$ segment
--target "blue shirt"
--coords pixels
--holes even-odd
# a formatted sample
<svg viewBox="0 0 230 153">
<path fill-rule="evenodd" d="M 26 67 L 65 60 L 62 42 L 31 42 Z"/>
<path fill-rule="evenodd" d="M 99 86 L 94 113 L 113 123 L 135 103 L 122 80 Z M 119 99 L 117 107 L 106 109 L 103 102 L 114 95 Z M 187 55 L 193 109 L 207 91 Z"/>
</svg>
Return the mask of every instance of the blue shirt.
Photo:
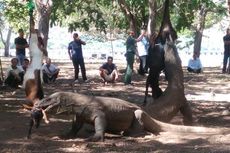
<svg viewBox="0 0 230 153">
<path fill-rule="evenodd" d="M 202 66 L 201 62 L 199 58 L 194 59 L 196 60 L 192 59 L 190 59 L 188 64 L 188 68 L 189 67 L 195 70 L 203 68 L 202 67 Z"/>
<path fill-rule="evenodd" d="M 78 40 L 77 40 L 70 42 L 68 48 L 71 52 L 72 58 L 77 59 L 83 59 L 82 48 L 82 43 L 83 45 L 82 41 Z"/>
</svg>

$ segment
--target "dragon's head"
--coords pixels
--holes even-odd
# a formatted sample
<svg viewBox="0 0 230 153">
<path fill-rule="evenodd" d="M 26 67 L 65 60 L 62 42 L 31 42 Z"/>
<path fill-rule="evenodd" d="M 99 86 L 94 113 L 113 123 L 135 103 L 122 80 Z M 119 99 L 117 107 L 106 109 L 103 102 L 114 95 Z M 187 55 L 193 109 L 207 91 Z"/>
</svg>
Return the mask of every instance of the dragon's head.
<svg viewBox="0 0 230 153">
<path fill-rule="evenodd" d="M 34 125 L 35 123 L 36 128 L 38 128 L 40 124 L 40 122 L 44 115 L 45 115 L 44 119 L 46 123 L 48 123 L 47 116 L 46 118 L 46 114 L 45 112 L 52 108 L 54 108 L 54 107 L 59 105 L 60 99 L 58 95 L 60 94 L 57 93 L 55 93 L 43 99 L 38 101 L 35 103 L 31 112 L 31 117 L 33 121 Z"/>
<path fill-rule="evenodd" d="M 52 108 L 59 105 L 60 103 L 60 93 L 56 92 L 58 93 L 55 93 L 41 100 L 40 101 L 37 105 L 38 108 L 41 108 L 45 110 L 43 111 L 47 111 Z"/>
</svg>

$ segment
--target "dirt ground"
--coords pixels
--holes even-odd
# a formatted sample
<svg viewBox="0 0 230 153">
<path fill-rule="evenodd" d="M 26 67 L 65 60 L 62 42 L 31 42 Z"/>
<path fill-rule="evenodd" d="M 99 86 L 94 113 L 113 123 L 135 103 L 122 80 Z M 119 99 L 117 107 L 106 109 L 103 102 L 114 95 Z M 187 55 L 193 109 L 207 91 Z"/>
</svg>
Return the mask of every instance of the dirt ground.
<svg viewBox="0 0 230 153">
<path fill-rule="evenodd" d="M 51 123 L 45 124 L 43 120 L 41 126 L 37 129 L 33 129 L 32 134 L 32 139 L 26 139 L 27 132 L 29 124 L 30 113 L 22 108 L 21 104 L 25 102 L 25 94 L 23 89 L 12 89 L 4 87 L 0 87 L 0 153 L 7 153 L 68 153 L 74 152 L 89 153 L 105 152 L 112 153 L 122 152 L 143 153 L 149 152 L 164 153 L 226 153 L 230 152 L 230 132 L 223 135 L 205 135 L 190 133 L 186 134 L 163 132 L 158 135 L 149 134 L 143 137 L 122 137 L 118 135 L 114 135 L 106 134 L 105 142 L 86 142 L 83 138 L 69 139 L 61 139 L 58 136 L 68 131 L 71 126 L 71 116 L 66 115 L 61 117 L 53 115 L 49 116 Z M 195 74 L 187 73 L 184 69 L 185 94 L 192 108 L 195 121 L 195 125 L 200 126 L 220 128 L 221 127 L 230 128 L 230 75 L 221 74 L 221 68 L 204 68 L 203 74 Z M 72 81 L 73 76 L 72 65 L 69 61 L 54 61 L 61 69 L 60 75 L 57 81 L 53 84 L 44 84 L 44 89 L 46 96 L 57 91 L 66 91 L 77 92 L 87 94 L 115 97 L 127 100 L 138 105 L 142 104 L 144 98 L 145 84 L 146 76 L 144 77 L 134 73 L 133 80 L 134 86 L 125 87 L 121 81 L 114 84 L 103 85 L 98 75 L 98 68 L 101 63 L 87 63 L 86 65 L 88 78 L 90 79 L 90 83 L 81 83 L 73 85 Z M 170 122 L 174 124 L 181 124 L 181 115 L 179 114 Z M 160 79 L 160 84 L 163 89 L 168 85 L 163 76 Z M 4 58 L 2 62 L 4 71 L 9 63 L 9 59 Z M 124 65 L 118 65 L 120 71 L 121 79 L 124 74 Z"/>
</svg>

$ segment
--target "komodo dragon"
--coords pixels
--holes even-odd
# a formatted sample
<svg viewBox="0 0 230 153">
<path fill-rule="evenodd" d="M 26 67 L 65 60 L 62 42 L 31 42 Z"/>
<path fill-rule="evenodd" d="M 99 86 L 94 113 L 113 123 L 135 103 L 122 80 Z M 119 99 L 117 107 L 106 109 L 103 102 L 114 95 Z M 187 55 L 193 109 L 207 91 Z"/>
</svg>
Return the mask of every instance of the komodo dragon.
<svg viewBox="0 0 230 153">
<path fill-rule="evenodd" d="M 58 113 L 62 113 L 67 112 L 76 115 L 77 120 L 76 120 L 75 124 L 78 124 L 78 130 L 75 130 L 77 133 L 84 123 L 86 123 L 94 126 L 95 134 L 88 140 L 95 141 L 101 140 L 104 141 L 104 132 L 112 133 L 116 134 L 122 132 L 126 135 L 137 135 L 146 131 L 156 134 L 162 131 L 187 132 L 202 132 L 206 134 L 208 133 L 225 132 L 220 130 L 210 128 L 196 127 L 190 127 L 180 126 L 164 123 L 159 121 L 152 118 L 145 112 L 141 108 L 136 105 L 120 99 L 116 98 L 95 96 L 90 96 L 76 93 L 66 92 L 56 92 L 42 100 L 38 103 L 37 107 L 45 109 L 45 111 L 55 111 Z"/>
</svg>

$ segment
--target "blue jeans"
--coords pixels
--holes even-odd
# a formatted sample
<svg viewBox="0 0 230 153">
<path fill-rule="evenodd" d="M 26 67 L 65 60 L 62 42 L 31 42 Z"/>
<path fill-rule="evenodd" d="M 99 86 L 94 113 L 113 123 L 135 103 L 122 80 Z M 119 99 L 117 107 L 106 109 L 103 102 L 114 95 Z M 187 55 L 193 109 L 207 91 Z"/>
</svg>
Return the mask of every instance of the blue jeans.
<svg viewBox="0 0 230 153">
<path fill-rule="evenodd" d="M 139 57 L 140 61 L 139 69 L 138 73 L 141 75 L 145 75 L 143 74 L 147 73 L 148 68 L 147 67 L 146 63 L 147 57 L 147 55 L 143 55 L 145 56 L 141 56 Z"/>
<path fill-rule="evenodd" d="M 21 64 L 22 66 L 25 58 L 25 55 L 21 54 L 17 54 L 19 55 L 16 55 L 16 58 L 18 59 L 18 63 L 19 67 Z"/>
</svg>

